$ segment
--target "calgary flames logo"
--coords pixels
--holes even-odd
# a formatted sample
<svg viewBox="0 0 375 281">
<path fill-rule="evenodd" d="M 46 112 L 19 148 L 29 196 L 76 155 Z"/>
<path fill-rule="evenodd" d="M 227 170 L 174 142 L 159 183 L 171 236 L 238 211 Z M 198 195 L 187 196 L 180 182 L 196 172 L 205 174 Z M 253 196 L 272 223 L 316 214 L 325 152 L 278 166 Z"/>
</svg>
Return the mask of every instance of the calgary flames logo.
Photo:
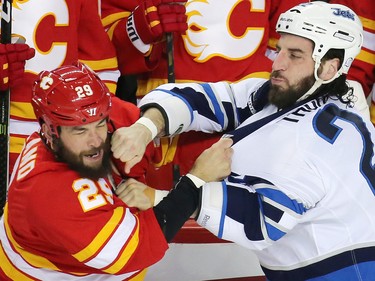
<svg viewBox="0 0 375 281">
<path fill-rule="evenodd" d="M 20 9 L 20 8 L 19 4 L 23 4 L 24 3 L 29 2 L 29 0 L 13 0 L 12 2 L 12 6 L 18 9 Z"/>
<path fill-rule="evenodd" d="M 229 60 L 241 60 L 250 56 L 259 46 L 264 35 L 264 28 L 247 26 L 240 35 L 234 34 L 230 25 L 233 20 L 243 21 L 245 25 L 252 12 L 265 12 L 265 0 L 191 0 L 186 4 L 186 8 L 188 19 L 188 29 L 183 38 L 186 50 L 192 56 L 199 62 L 204 62 L 215 56 L 223 57 Z M 233 19 L 233 12 L 241 3 L 241 10 L 245 7 L 249 7 L 249 11 L 243 11 L 242 15 L 246 15 L 245 17 Z M 247 5 L 243 5 L 246 1 Z"/>
<path fill-rule="evenodd" d="M 53 78 L 52 78 L 48 76 L 44 76 L 41 81 L 40 84 L 40 88 L 44 90 L 48 90 L 50 88 L 54 81 Z"/>
</svg>

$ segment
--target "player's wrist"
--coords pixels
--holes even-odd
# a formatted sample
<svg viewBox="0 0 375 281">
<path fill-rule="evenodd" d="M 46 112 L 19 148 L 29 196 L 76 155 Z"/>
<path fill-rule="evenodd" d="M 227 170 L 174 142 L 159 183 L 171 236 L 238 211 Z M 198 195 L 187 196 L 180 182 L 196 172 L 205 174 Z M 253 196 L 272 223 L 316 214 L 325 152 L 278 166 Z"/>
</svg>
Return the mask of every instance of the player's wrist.
<svg viewBox="0 0 375 281">
<path fill-rule="evenodd" d="M 167 196 L 169 192 L 168 190 L 156 190 L 155 188 L 154 199 L 154 206 L 155 206 L 161 202 L 163 198 Z"/>
<path fill-rule="evenodd" d="M 157 127 L 153 122 L 152 120 L 146 117 L 141 117 L 134 123 L 136 124 L 140 124 L 147 128 L 151 133 L 151 139 L 154 139 L 157 135 L 158 131 Z"/>
<path fill-rule="evenodd" d="M 199 188 L 205 184 L 206 182 L 200 178 L 190 173 L 186 174 L 185 176 L 190 179 L 193 184 L 198 188 Z"/>
</svg>

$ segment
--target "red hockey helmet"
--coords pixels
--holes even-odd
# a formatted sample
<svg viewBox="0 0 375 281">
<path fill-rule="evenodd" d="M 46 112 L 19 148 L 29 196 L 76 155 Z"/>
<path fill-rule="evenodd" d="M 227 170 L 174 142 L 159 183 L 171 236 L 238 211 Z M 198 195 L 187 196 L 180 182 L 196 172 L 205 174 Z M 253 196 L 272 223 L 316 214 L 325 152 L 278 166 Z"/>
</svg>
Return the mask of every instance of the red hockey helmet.
<svg viewBox="0 0 375 281">
<path fill-rule="evenodd" d="M 78 126 L 94 122 L 104 118 L 108 116 L 111 106 L 111 95 L 107 87 L 93 71 L 82 63 L 78 62 L 76 64 L 64 66 L 51 71 L 44 71 L 40 73 L 33 87 L 32 105 L 36 116 L 40 124 L 44 122 L 52 129 L 52 133 L 58 135 L 57 126 Z"/>
</svg>

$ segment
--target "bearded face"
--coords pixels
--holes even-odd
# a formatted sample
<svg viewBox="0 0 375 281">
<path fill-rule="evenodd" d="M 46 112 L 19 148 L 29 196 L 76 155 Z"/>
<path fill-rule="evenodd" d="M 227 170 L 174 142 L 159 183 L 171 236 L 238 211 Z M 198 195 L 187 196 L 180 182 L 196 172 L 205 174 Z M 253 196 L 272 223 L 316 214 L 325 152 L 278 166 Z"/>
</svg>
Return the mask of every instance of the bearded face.
<svg viewBox="0 0 375 281">
<path fill-rule="evenodd" d="M 79 173 L 81 177 L 97 180 L 100 178 L 108 176 L 109 172 L 111 171 L 110 156 L 110 139 L 108 138 L 98 147 L 90 149 L 86 151 L 82 151 L 78 154 L 73 152 L 68 146 L 66 146 L 60 138 L 55 138 L 53 141 L 54 152 L 56 157 L 59 161 L 67 163 L 68 166 Z M 92 157 L 97 157 L 97 155 L 102 155 L 102 161 L 98 161 L 95 165 L 89 165 L 85 164 L 84 158 L 89 156 Z"/>
<path fill-rule="evenodd" d="M 294 85 L 290 85 L 290 83 L 287 83 L 287 87 L 282 87 L 278 85 L 271 84 L 270 90 L 268 94 L 268 99 L 270 103 L 281 109 L 291 106 L 310 89 L 313 85 L 315 81 L 314 74 L 306 77 L 302 78 L 296 83 Z M 280 72 L 281 71 L 273 71 L 271 74 L 271 78 L 284 78 Z"/>
</svg>

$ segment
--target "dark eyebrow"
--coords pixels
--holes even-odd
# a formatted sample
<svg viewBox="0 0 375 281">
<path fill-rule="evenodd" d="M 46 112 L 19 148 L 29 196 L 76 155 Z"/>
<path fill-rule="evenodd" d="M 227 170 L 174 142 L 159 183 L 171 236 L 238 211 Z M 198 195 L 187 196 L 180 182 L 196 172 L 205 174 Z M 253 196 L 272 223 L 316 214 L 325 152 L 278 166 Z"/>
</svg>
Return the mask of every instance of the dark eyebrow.
<svg viewBox="0 0 375 281">
<path fill-rule="evenodd" d="M 287 50 L 290 52 L 294 52 L 305 53 L 302 49 L 298 48 L 288 48 Z M 276 48 L 278 50 L 280 50 L 281 49 L 279 45 L 277 43 Z"/>
<path fill-rule="evenodd" d="M 288 51 L 293 52 L 306 53 L 304 51 L 299 48 L 289 48 Z"/>
</svg>

